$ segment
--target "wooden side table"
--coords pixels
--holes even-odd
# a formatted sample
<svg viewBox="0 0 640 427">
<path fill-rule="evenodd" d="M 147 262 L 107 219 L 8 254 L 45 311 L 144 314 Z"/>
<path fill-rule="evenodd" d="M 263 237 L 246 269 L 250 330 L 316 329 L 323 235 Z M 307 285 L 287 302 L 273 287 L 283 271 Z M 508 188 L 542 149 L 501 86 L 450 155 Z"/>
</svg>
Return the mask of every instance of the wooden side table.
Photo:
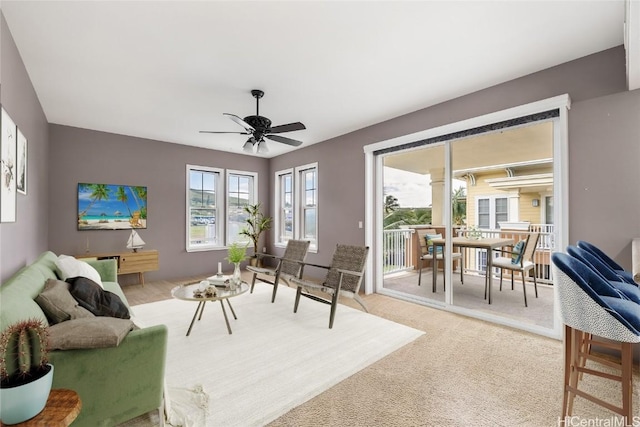
<svg viewBox="0 0 640 427">
<path fill-rule="evenodd" d="M 36 416 L 22 423 L 16 424 L 13 426 L 26 427 L 67 427 L 74 421 L 79 414 L 81 409 L 81 401 L 79 396 L 75 391 L 67 389 L 52 389 L 44 409 Z"/>
</svg>

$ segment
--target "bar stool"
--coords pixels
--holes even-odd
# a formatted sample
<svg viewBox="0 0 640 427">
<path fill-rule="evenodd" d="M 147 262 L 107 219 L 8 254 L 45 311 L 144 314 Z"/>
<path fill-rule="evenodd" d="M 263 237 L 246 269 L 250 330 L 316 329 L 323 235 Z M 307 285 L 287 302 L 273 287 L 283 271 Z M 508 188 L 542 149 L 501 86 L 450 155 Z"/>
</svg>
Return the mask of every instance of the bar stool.
<svg viewBox="0 0 640 427">
<path fill-rule="evenodd" d="M 640 305 L 624 293 L 636 290 L 631 287 L 618 289 L 582 261 L 563 253 L 553 253 L 551 258 L 554 277 L 554 285 L 557 289 L 561 315 L 565 328 L 564 344 L 565 350 L 563 405 L 561 419 L 565 420 L 572 415 L 574 398 L 578 396 L 604 407 L 624 417 L 626 424 L 630 424 L 633 418 L 632 399 L 633 379 L 632 375 L 633 363 L 632 344 L 640 342 Z M 618 406 L 579 389 L 579 384 L 582 374 L 592 375 L 620 382 L 622 390 L 622 403 Z M 591 354 L 587 349 L 593 343 L 620 351 L 621 357 L 618 363 Z M 588 359 L 619 369 L 619 375 L 587 368 L 584 362 Z M 610 340 L 612 342 L 594 341 L 592 335 Z M 638 294 L 631 297 L 637 298 Z"/>
</svg>

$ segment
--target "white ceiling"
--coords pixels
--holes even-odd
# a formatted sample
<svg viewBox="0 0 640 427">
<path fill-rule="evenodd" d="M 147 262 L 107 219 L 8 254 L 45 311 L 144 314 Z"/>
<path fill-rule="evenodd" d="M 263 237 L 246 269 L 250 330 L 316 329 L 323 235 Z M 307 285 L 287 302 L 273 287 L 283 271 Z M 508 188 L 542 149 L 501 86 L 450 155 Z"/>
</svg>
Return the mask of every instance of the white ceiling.
<svg viewBox="0 0 640 427">
<path fill-rule="evenodd" d="M 2 1 L 1 7 L 49 122 L 239 153 L 247 136 L 198 134 L 199 130 L 242 131 L 241 127 L 222 115 L 229 112 L 242 117 L 255 114 L 255 101 L 249 93 L 253 88 L 265 90 L 259 111 L 276 125 L 301 121 L 308 129 L 282 135 L 304 141 L 303 147 L 540 70 L 623 44 L 625 9 L 624 0 L 582 1 L 326 1 L 320 2 L 298 1 L 164 1 Z M 292 147 L 270 141 L 268 158 L 290 151 Z"/>
</svg>

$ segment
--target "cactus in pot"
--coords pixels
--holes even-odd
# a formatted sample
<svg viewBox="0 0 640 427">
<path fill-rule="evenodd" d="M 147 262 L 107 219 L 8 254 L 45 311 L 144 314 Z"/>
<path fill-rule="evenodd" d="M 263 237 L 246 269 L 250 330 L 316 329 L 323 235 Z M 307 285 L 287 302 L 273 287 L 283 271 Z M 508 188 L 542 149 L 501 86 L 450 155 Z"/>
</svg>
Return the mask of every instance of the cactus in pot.
<svg viewBox="0 0 640 427">
<path fill-rule="evenodd" d="M 11 325 L 0 334 L 0 386 L 9 387 L 30 382 L 49 371 L 47 347 L 48 337 L 48 328 L 41 320 L 29 319 Z"/>
<path fill-rule="evenodd" d="M 48 326 L 40 320 L 30 319 L 15 323 L 6 328 L 0 335 L 0 402 L 0 421 L 8 425 L 20 423 L 36 416 L 45 406 L 51 390 L 53 378 L 54 367 L 48 363 Z"/>
</svg>

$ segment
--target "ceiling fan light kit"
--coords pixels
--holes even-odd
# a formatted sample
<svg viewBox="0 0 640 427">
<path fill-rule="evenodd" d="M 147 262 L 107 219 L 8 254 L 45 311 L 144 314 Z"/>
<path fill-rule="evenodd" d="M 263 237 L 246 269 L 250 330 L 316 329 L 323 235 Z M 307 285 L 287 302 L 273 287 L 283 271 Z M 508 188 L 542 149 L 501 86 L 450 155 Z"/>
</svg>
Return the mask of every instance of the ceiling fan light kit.
<svg viewBox="0 0 640 427">
<path fill-rule="evenodd" d="M 269 152 L 265 139 L 274 141 L 293 146 L 299 146 L 303 142 L 275 134 L 307 129 L 301 122 L 296 122 L 272 127 L 270 119 L 259 115 L 259 99 L 263 97 L 265 93 L 261 90 L 255 89 L 250 92 L 256 100 L 256 115 L 247 116 L 243 119 L 238 116 L 228 113 L 222 113 L 227 117 L 244 128 L 245 132 L 207 131 L 200 131 L 200 133 L 227 134 L 235 134 L 250 135 L 250 138 L 243 144 L 243 151 L 253 154 L 253 147 L 257 145 L 257 153 L 263 154 Z"/>
</svg>

